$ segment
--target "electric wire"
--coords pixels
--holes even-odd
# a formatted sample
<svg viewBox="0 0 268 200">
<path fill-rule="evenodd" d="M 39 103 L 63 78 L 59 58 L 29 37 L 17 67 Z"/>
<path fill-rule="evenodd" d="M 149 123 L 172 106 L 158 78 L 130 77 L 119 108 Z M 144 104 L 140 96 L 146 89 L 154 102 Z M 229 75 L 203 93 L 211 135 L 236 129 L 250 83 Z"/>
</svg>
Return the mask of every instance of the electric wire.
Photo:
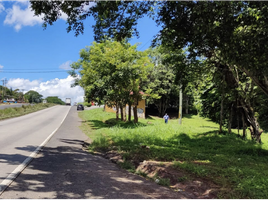
<svg viewBox="0 0 268 200">
<path fill-rule="evenodd" d="M 69 73 L 66 71 L 23 71 L 17 72 L 19 71 L 15 72 L 17 71 L 0 71 L 0 73 Z"/>
<path fill-rule="evenodd" d="M 47 69 L 0 69 L 0 73 L 66 73 L 69 71 L 67 70 L 63 70 Z"/>
</svg>

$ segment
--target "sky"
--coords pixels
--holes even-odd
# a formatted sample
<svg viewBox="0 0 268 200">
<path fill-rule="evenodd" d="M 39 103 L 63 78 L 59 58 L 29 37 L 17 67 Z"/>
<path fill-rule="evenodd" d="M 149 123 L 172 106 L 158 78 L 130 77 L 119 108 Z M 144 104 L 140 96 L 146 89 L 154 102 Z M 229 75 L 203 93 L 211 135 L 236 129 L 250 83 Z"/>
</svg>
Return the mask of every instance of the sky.
<svg viewBox="0 0 268 200">
<path fill-rule="evenodd" d="M 79 59 L 79 51 L 89 45 L 94 41 L 94 36 L 92 27 L 95 23 L 93 17 L 85 20 L 84 25 L 85 27 L 84 34 L 75 37 L 74 32 L 66 32 L 67 25 L 66 22 L 67 16 L 63 13 L 60 19 L 51 26 L 44 30 L 42 26 L 42 16 L 35 16 L 31 10 L 29 1 L 24 0 L 18 1 L 4 1 L 0 0 L 0 85 L 4 85 L 2 80 L 7 80 L 6 86 L 13 89 L 19 89 L 25 93 L 30 90 L 34 90 L 42 94 L 45 99 L 48 96 L 57 96 L 65 102 L 65 98 L 71 98 L 73 102 L 83 102 L 84 91 L 80 86 L 70 87 L 74 80 L 67 72 L 70 68 L 70 64 Z M 130 42 L 133 45 L 139 42 L 138 50 L 143 51 L 149 47 L 154 36 L 159 30 L 154 21 L 147 18 L 139 20 L 138 29 L 140 33 L 140 37 L 131 39 Z"/>
</svg>

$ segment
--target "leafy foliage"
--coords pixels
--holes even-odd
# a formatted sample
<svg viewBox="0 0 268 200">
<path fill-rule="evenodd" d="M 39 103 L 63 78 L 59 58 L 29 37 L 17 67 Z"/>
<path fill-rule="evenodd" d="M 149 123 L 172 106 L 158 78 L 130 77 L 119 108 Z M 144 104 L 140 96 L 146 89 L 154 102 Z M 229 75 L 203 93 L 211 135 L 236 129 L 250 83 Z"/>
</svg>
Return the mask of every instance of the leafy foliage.
<svg viewBox="0 0 268 200">
<path fill-rule="evenodd" d="M 35 91 L 31 90 L 24 94 L 26 100 L 30 103 L 41 103 L 43 95 L 42 95 Z"/>
<path fill-rule="evenodd" d="M 76 70 L 78 70 L 82 78 L 76 82 L 85 89 L 86 96 L 88 101 L 94 101 L 100 103 L 103 101 L 109 106 L 123 107 L 127 104 L 137 106 L 137 102 L 142 98 L 142 93 L 140 92 L 142 89 L 146 90 L 146 86 L 143 85 L 144 80 L 147 78 L 148 70 L 151 66 L 150 60 L 145 52 L 140 52 L 136 50 L 136 45 L 132 46 L 128 43 L 122 43 L 114 41 L 106 40 L 99 43 L 93 42 L 93 45 L 81 50 L 80 55 L 81 59 L 79 61 L 72 64 L 73 71 L 69 73 L 73 76 L 77 76 Z M 137 121 L 137 117 L 133 118 Z"/>
<path fill-rule="evenodd" d="M 61 105 L 65 105 L 65 102 L 61 100 L 61 99 L 56 96 L 50 96 L 46 98 L 47 102 L 48 103 L 52 103 Z"/>
</svg>

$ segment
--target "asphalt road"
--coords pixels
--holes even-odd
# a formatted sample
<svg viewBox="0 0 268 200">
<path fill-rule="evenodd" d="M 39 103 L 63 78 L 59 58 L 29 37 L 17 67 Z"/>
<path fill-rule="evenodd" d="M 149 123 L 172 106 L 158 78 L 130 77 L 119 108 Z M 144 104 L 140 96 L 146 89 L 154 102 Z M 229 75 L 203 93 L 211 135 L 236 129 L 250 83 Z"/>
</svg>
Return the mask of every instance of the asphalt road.
<svg viewBox="0 0 268 200">
<path fill-rule="evenodd" d="M 0 193 L 3 186 L 2 182 L 7 179 L 7 177 L 33 153 L 48 137 L 54 131 L 58 128 L 63 120 L 67 115 L 71 107 L 61 106 L 55 106 L 47 109 L 36 112 L 23 116 L 6 120 L 0 121 L 0 170 Z"/>
<path fill-rule="evenodd" d="M 155 183 L 121 169 L 116 165 L 110 161 L 99 156 L 92 155 L 82 150 L 83 141 L 89 139 L 79 128 L 82 122 L 77 113 L 76 108 L 73 106 L 62 125 L 55 134 L 29 165 L 2 194 L 0 198 L 7 199 L 31 198 L 38 199 L 69 199 L 73 198 L 80 199 L 120 199 L 167 198 L 177 199 L 179 198 L 188 198 L 180 193 L 175 192 L 167 188 L 160 186 Z M 31 145 L 24 149 L 31 149 Z M 94 107 L 88 108 L 93 109 Z"/>
</svg>

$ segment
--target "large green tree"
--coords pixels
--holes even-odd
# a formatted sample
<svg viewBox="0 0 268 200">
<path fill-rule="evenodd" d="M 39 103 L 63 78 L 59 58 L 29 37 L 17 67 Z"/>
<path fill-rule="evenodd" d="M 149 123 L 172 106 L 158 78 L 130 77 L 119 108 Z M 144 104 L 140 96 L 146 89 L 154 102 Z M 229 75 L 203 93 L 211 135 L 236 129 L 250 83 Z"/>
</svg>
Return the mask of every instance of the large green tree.
<svg viewBox="0 0 268 200">
<path fill-rule="evenodd" d="M 133 34 L 138 36 L 137 25 L 138 19 L 142 17 L 146 14 L 153 17 L 162 28 L 157 36 L 155 41 L 176 49 L 188 46 L 188 50 L 192 56 L 204 55 L 209 58 L 215 55 L 215 50 L 229 64 L 235 65 L 249 76 L 262 90 L 268 96 L 267 60 L 266 55 L 268 48 L 267 32 L 268 28 L 267 22 L 268 2 L 242 1 L 190 1 L 186 2 L 174 1 L 161 1 L 157 2 L 143 1 L 138 1 L 128 2 L 122 1 L 106 2 L 98 1 L 89 8 L 85 6 L 90 3 L 85 1 L 77 2 L 31 1 L 32 8 L 38 16 L 43 14 L 45 22 L 44 25 L 51 24 L 57 20 L 62 11 L 68 15 L 68 31 L 74 30 L 76 34 L 83 33 L 84 25 L 83 20 L 90 16 L 94 16 L 96 23 L 94 26 L 95 40 L 99 41 L 106 36 L 110 36 L 120 41 L 124 38 L 130 38 Z"/>
<path fill-rule="evenodd" d="M 136 45 L 132 46 L 128 43 L 124 42 L 123 43 L 109 40 L 105 40 L 99 43 L 93 42 L 92 46 L 86 48 L 80 51 L 80 55 L 81 59 L 71 65 L 73 70 L 74 71 L 70 72 L 72 76 L 77 76 L 77 71 L 80 75 L 82 77 L 77 79 L 76 84 L 78 84 L 84 88 L 86 92 L 86 96 L 92 100 L 104 101 L 108 106 L 117 106 L 117 112 L 121 107 L 121 119 L 125 121 L 123 109 L 127 103 L 129 107 L 133 106 L 134 116 L 134 121 L 138 123 L 137 110 L 138 101 L 143 97 L 141 91 L 146 89 L 143 84 L 147 77 L 147 69 L 151 67 L 150 61 L 146 53 L 138 51 L 137 52 Z"/>
<path fill-rule="evenodd" d="M 27 102 L 32 103 L 41 103 L 42 101 L 42 97 L 44 96 L 38 93 L 38 92 L 31 90 L 27 92 L 27 94 L 26 92 L 24 96 L 27 101 Z"/>
<path fill-rule="evenodd" d="M 50 96 L 46 98 L 47 102 L 48 103 L 52 103 L 61 105 L 65 105 L 65 102 L 60 99 L 59 97 L 55 96 Z"/>
</svg>

